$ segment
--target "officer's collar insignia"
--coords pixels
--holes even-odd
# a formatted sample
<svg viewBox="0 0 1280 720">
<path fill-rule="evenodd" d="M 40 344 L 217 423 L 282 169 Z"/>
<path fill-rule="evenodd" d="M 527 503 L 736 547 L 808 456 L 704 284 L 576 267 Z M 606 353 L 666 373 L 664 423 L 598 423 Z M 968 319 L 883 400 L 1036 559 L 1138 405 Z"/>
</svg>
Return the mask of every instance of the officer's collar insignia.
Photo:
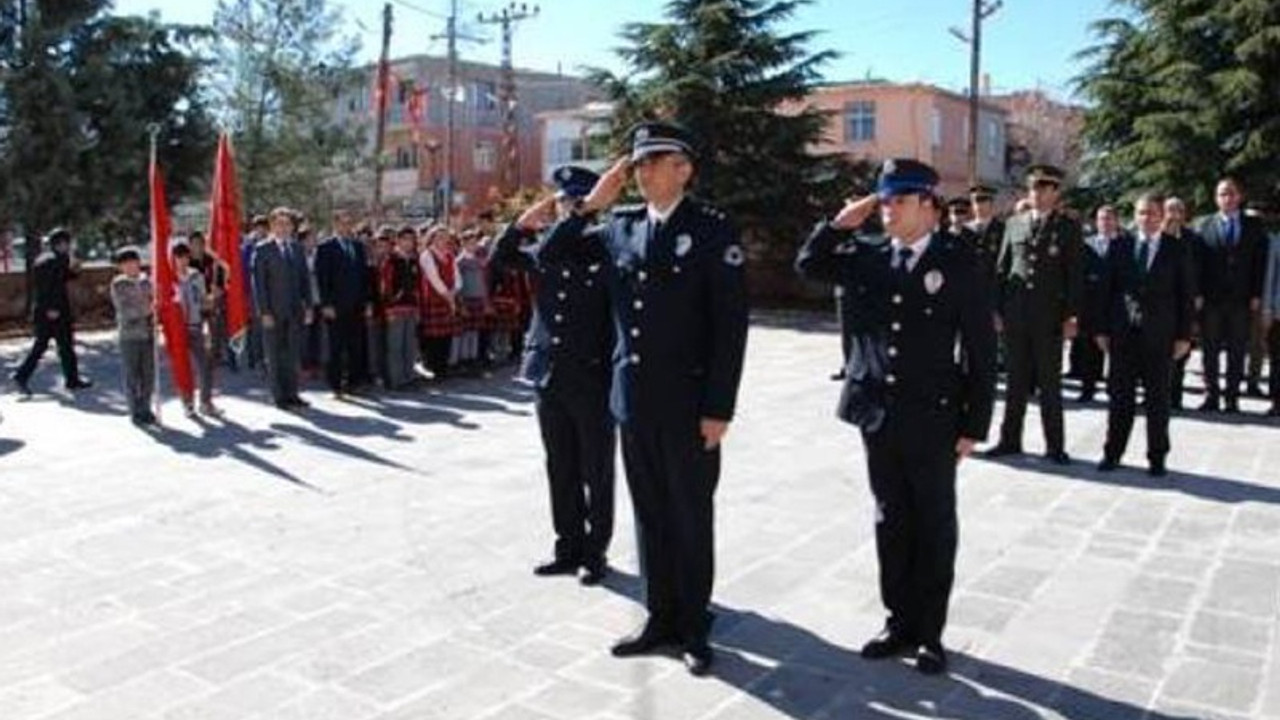
<svg viewBox="0 0 1280 720">
<path fill-rule="evenodd" d="M 924 280 L 925 289 L 928 294 L 933 295 L 937 294 L 941 289 L 945 282 L 944 274 L 940 271 L 935 269 L 930 271 L 925 275 Z"/>
<path fill-rule="evenodd" d="M 724 261 L 726 265 L 733 267 L 739 267 L 743 265 L 745 261 L 745 255 L 741 247 L 735 244 L 727 247 L 724 256 Z"/>
<path fill-rule="evenodd" d="M 692 239 L 690 235 L 686 233 L 679 235 L 676 239 L 675 253 L 677 257 L 684 257 L 690 250 L 692 246 Z"/>
<path fill-rule="evenodd" d="M 1059 253 L 1059 248 L 1057 244 L 1051 244 L 1048 249 L 1049 256 L 1057 256 Z"/>
</svg>

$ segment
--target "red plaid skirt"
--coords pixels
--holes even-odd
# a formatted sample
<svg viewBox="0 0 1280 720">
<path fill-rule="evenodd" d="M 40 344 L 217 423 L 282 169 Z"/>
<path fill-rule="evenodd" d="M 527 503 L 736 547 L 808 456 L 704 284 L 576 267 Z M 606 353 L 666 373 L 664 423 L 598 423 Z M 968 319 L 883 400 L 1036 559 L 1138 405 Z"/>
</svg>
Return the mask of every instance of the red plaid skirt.
<svg viewBox="0 0 1280 720">
<path fill-rule="evenodd" d="M 512 333 L 524 331 L 524 325 L 522 321 L 520 304 L 518 300 L 514 298 L 500 296 L 493 299 L 492 303 L 494 310 L 493 320 L 491 330 L 502 333 Z"/>
<path fill-rule="evenodd" d="M 453 312 L 445 299 L 432 292 L 428 292 L 422 308 L 420 326 L 423 336 L 429 338 L 441 338 L 457 336 L 463 329 L 461 319 Z"/>
</svg>

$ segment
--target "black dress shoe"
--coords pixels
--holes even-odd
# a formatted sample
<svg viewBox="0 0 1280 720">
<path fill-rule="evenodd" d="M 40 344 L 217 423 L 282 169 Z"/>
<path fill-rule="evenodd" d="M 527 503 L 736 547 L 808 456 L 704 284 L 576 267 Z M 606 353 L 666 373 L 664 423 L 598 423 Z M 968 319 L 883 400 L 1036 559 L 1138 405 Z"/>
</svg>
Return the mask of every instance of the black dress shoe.
<svg viewBox="0 0 1280 720">
<path fill-rule="evenodd" d="M 584 571 L 580 578 L 580 583 L 585 586 L 594 586 L 598 585 L 606 578 L 609 573 L 609 568 L 606 561 L 602 560 L 587 562 L 583 566 Z"/>
<path fill-rule="evenodd" d="M 1002 442 L 991 448 L 985 451 L 984 456 L 991 458 L 1010 457 L 1022 455 L 1024 450 L 1019 446 L 1011 444 L 1007 444 Z"/>
<path fill-rule="evenodd" d="M 655 654 L 676 644 L 677 640 L 673 634 L 662 632 L 645 625 L 642 630 L 635 634 L 623 638 L 612 646 L 610 652 L 614 657 L 623 658 Z"/>
<path fill-rule="evenodd" d="M 945 672 L 948 664 L 947 655 L 941 644 L 929 643 L 919 649 L 916 656 L 916 667 L 919 672 L 926 675 L 938 675 Z"/>
<path fill-rule="evenodd" d="M 1220 409 L 1219 399 L 1215 396 L 1208 396 L 1200 406 L 1199 410 L 1203 412 L 1218 412 Z"/>
<path fill-rule="evenodd" d="M 20 395 L 26 398 L 30 398 L 32 396 L 32 392 L 29 386 L 29 380 L 21 378 L 15 373 L 10 375 L 11 380 L 17 388 Z"/>
<path fill-rule="evenodd" d="M 830 380 L 838 382 L 846 380 L 846 371 L 843 369 L 835 373 L 830 376 Z"/>
<path fill-rule="evenodd" d="M 1104 457 L 1097 467 L 1097 470 L 1101 472 L 1110 472 L 1118 469 L 1120 464 L 1118 459 L 1109 457 Z"/>
<path fill-rule="evenodd" d="M 1240 414 L 1239 399 L 1226 399 L 1224 410 L 1226 414 Z"/>
<path fill-rule="evenodd" d="M 907 654 L 915 650 L 919 646 L 915 642 L 899 634 L 887 630 L 868 642 L 861 649 L 860 654 L 863 659 L 870 660 L 880 660 Z"/>
<path fill-rule="evenodd" d="M 1265 398 L 1266 395 L 1258 382 L 1249 382 L 1246 388 L 1245 394 L 1247 397 L 1260 398 Z"/>
<path fill-rule="evenodd" d="M 87 378 L 82 377 L 66 383 L 66 389 L 73 391 L 92 388 L 93 386 L 93 381 Z"/>
<path fill-rule="evenodd" d="M 1153 477 L 1166 477 L 1167 471 L 1165 461 L 1162 457 L 1158 459 L 1151 459 L 1148 471 L 1148 474 Z"/>
<path fill-rule="evenodd" d="M 566 559 L 556 559 L 556 560 L 540 565 L 534 568 L 534 575 L 541 576 L 573 575 L 576 574 L 580 565 L 578 561 Z"/>
<path fill-rule="evenodd" d="M 1083 404 L 1088 404 L 1094 402 L 1096 392 L 1092 390 L 1087 390 L 1081 392 L 1077 398 L 1077 402 Z"/>
<path fill-rule="evenodd" d="M 293 397 L 287 401 L 290 406 L 301 409 L 310 408 L 310 403 L 299 397 Z"/>
<path fill-rule="evenodd" d="M 1045 456 L 1046 460 L 1054 464 L 1061 466 L 1068 466 L 1071 462 L 1070 456 L 1064 451 L 1063 450 L 1047 452 Z"/>
<path fill-rule="evenodd" d="M 681 660 L 690 674 L 696 677 L 703 677 L 709 674 L 714 660 L 714 654 L 709 645 L 702 643 L 697 645 L 686 647 L 681 654 Z"/>
<path fill-rule="evenodd" d="M 290 402 L 283 400 L 274 402 L 276 408 L 283 410 L 289 410 L 293 407 Z"/>
</svg>

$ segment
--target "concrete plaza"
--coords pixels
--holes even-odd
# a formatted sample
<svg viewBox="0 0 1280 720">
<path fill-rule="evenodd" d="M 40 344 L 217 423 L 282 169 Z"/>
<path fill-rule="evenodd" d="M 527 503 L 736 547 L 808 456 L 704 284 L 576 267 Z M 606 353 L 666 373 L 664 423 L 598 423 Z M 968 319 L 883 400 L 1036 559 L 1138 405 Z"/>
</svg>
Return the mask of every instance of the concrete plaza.
<svg viewBox="0 0 1280 720">
<path fill-rule="evenodd" d="M 74 399 L 57 388 L 53 352 L 37 376 L 33 401 L 0 401 L 0 720 L 375 720 L 706 720 L 906 718 L 1122 720 L 1129 718 L 1280 718 L 1280 426 L 1259 417 L 1261 402 L 1245 403 L 1250 416 L 1175 417 L 1170 477 L 1157 481 L 1144 474 L 1141 419 L 1128 458 L 1135 467 L 1102 477 L 1094 472 L 1106 427 L 1102 407 L 1068 404 L 1069 469 L 1052 468 L 1032 457 L 1016 463 L 965 462 L 960 475 L 961 546 L 948 642 L 953 651 L 951 676 L 926 680 L 904 662 L 866 663 L 856 649 L 880 627 L 872 509 L 859 437 L 833 417 L 838 340 L 825 320 L 764 314 L 754 323 L 738 419 L 728 441 L 718 500 L 717 650 L 715 677 L 695 680 L 671 659 L 613 660 L 609 643 L 641 622 L 630 506 L 621 488 L 609 586 L 586 590 L 570 579 L 536 579 L 529 570 L 551 551 L 547 496 L 531 395 L 507 378 L 461 380 L 427 390 L 339 402 L 315 388 L 312 410 L 293 415 L 275 410 L 248 375 L 227 376 L 226 422 L 192 423 L 170 402 L 163 432 L 140 432 L 124 417 L 109 334 L 81 338 L 83 357 L 99 387 Z M 1028 450 L 1042 447 L 1034 408 L 1028 423 Z M 11 365 L 25 344 L 3 343 L 0 360 Z"/>
</svg>

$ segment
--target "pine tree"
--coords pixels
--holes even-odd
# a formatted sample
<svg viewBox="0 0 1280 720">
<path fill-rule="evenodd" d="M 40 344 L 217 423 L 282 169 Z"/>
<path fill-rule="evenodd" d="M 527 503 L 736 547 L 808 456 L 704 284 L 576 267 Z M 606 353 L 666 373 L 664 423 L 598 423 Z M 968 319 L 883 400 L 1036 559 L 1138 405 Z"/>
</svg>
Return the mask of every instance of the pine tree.
<svg viewBox="0 0 1280 720">
<path fill-rule="evenodd" d="M 616 103 L 615 132 L 621 148 L 627 129 L 639 120 L 672 119 L 687 127 L 700 142 L 697 192 L 726 210 L 742 229 L 752 251 L 773 261 L 791 256 L 797 240 L 821 213 L 829 211 L 857 180 L 855 170 L 839 156 L 818 156 L 809 150 L 820 141 L 828 125 L 827 115 L 802 104 L 823 65 L 836 56 L 830 51 L 810 53 L 806 47 L 817 35 L 813 32 L 777 33 L 777 26 L 791 18 L 809 0 L 672 0 L 666 7 L 666 23 L 629 23 L 621 33 L 627 45 L 618 51 L 630 71 L 622 77 L 596 69 L 591 76 Z"/>
<path fill-rule="evenodd" d="M 222 121 L 233 130 L 246 208 L 257 213 L 276 205 L 290 205 L 315 216 L 328 209 L 326 181 L 359 165 L 360 136 L 350 129 L 338 126 L 330 119 L 337 92 L 354 81 L 353 60 L 358 47 L 354 39 L 342 36 L 342 14 L 328 0 L 219 0 L 213 22 L 219 38 L 217 71 L 212 86 L 223 110 Z"/>
</svg>

